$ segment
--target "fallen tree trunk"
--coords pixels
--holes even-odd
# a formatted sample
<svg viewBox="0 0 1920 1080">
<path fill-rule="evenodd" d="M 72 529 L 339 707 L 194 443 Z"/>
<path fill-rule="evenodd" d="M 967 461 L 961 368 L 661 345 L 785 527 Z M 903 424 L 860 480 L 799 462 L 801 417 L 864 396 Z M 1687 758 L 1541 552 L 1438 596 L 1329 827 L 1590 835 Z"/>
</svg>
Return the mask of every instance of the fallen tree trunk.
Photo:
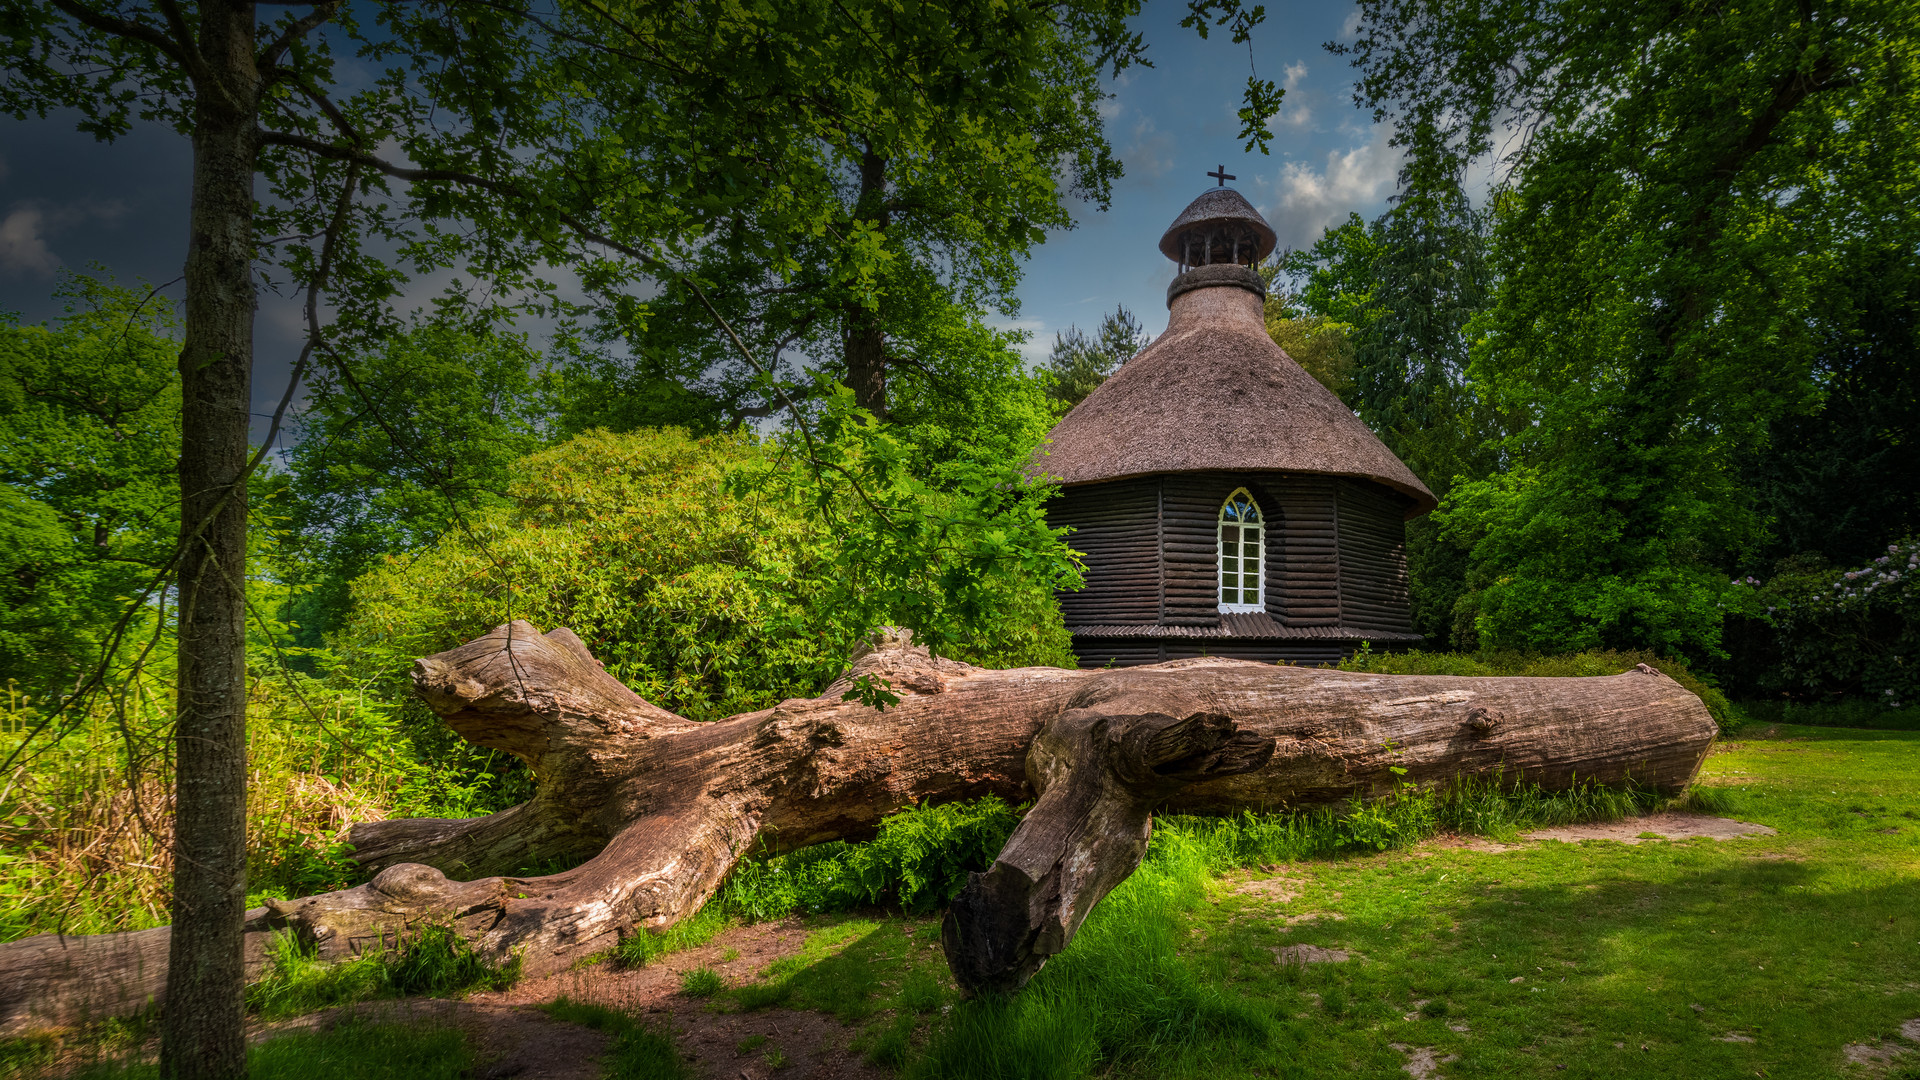
<svg viewBox="0 0 1920 1080">
<path fill-rule="evenodd" d="M 514 622 L 466 645 L 416 662 L 413 682 L 431 707 L 470 742 L 518 755 L 536 774 L 536 797 L 519 807 L 475 820 L 400 820 L 356 825 L 348 839 L 376 876 L 360 887 L 279 903 L 249 914 L 250 956 L 271 932 L 293 929 L 334 959 L 386 947 L 420 925 L 449 923 L 484 956 L 521 955 L 527 974 L 551 972 L 616 944 L 622 934 L 663 929 L 698 909 L 742 857 L 871 835 L 885 815 L 912 804 L 998 795 L 1016 801 L 1042 795 L 1002 860 L 1027 878 L 1028 918 L 1007 917 L 1020 890 L 1001 888 L 998 914 L 949 929 L 952 964 L 964 987 L 1016 985 L 1069 938 L 1088 909 L 1136 866 L 1154 805 L 1208 811 L 1304 807 L 1386 790 L 1401 780 L 1428 785 L 1499 774 L 1557 789 L 1588 780 L 1678 790 L 1691 780 L 1716 730 L 1700 700 L 1651 669 L 1606 678 L 1552 679 L 1380 676 L 1205 658 L 1123 670 L 983 669 L 929 656 L 901 634 L 884 635 L 821 695 L 702 725 L 650 705 L 605 672 L 572 633 Z M 47 935 L 0 946 L 0 1034 L 125 1013 L 157 999 L 164 985 L 165 930 L 91 937 Z M 885 681 L 901 701 L 881 712 L 844 697 L 862 675 Z M 530 878 L 498 876 L 530 861 L 592 856 L 570 871 Z M 1072 886 L 1035 900 L 1033 885 L 1076 857 L 1099 870 L 1053 877 Z M 1055 806 L 1076 814 L 1094 807 L 1113 829 L 1057 827 Z M 1096 729 L 1118 731 L 1131 756 L 1087 752 Z M 969 911 L 988 912 L 976 886 Z M 988 880 L 1015 882 L 997 863 Z M 1097 761 L 1101 776 L 1071 777 Z"/>
</svg>

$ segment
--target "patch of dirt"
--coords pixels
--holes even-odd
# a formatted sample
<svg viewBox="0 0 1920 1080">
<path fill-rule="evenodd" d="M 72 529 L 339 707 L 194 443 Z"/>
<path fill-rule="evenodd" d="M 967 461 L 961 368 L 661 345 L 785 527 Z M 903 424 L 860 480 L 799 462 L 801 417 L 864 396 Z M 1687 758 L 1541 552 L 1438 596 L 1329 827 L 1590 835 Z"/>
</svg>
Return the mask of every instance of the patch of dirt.
<svg viewBox="0 0 1920 1080">
<path fill-rule="evenodd" d="M 848 1048 L 855 1031 L 820 1013 L 778 1010 L 738 1014 L 710 1013 L 697 1006 L 669 1011 L 669 1021 L 679 1047 L 699 1075 L 710 1080 L 767 1080 L 777 1074 L 784 1080 L 893 1080 L 893 1072 L 865 1064 L 860 1055 Z M 763 1036 L 766 1042 L 743 1051 L 742 1043 Z M 768 1060 L 768 1054 L 778 1052 L 778 1068 Z"/>
<path fill-rule="evenodd" d="M 1520 845 L 1510 845 L 1497 843 L 1482 836 L 1455 834 L 1448 833 L 1437 836 L 1424 843 L 1434 847 L 1485 852 L 1504 852 L 1516 849 Z"/>
<path fill-rule="evenodd" d="M 1574 842 L 1589 840 L 1611 840 L 1629 844 L 1639 843 L 1646 839 L 1673 840 L 1695 838 L 1729 840 L 1749 836 L 1776 836 L 1776 830 L 1765 826 L 1694 813 L 1671 811 L 1623 821 L 1556 827 L 1525 833 L 1523 839 Z"/>
<path fill-rule="evenodd" d="M 682 973 L 702 967 L 714 970 L 731 986 L 747 982 L 777 959 L 801 951 L 809 929 L 798 919 L 789 919 L 732 928 L 718 935 L 706 945 L 673 953 L 641 968 L 622 968 L 606 963 L 527 980 L 506 991 L 474 994 L 471 1000 L 505 1004 L 544 1003 L 562 996 L 637 1013 L 665 1011 L 676 1000 L 685 1005 L 678 992 Z"/>
<path fill-rule="evenodd" d="M 1309 912 L 1285 917 L 1285 929 L 1296 925 L 1309 924 L 1324 920 L 1329 921 L 1346 921 L 1346 915 L 1335 912 Z"/>
<path fill-rule="evenodd" d="M 1297 879 L 1281 876 L 1248 880 L 1237 885 L 1231 890 L 1233 894 L 1240 895 L 1275 904 L 1283 904 L 1296 899 L 1301 895 L 1302 885 Z"/>
<path fill-rule="evenodd" d="M 1848 1044 L 1842 1048 L 1843 1057 L 1849 1064 L 1879 1071 L 1889 1067 L 1909 1053 L 1908 1049 L 1890 1041 L 1883 1041 L 1876 1043 Z"/>
<path fill-rule="evenodd" d="M 1350 958 L 1349 951 L 1305 944 L 1287 946 L 1271 947 L 1277 964 L 1346 963 Z"/>
<path fill-rule="evenodd" d="M 1406 1072 L 1417 1080 L 1427 1080 L 1440 1076 L 1439 1067 L 1456 1060 L 1458 1055 L 1448 1054 L 1438 1057 L 1435 1048 L 1425 1047 L 1415 1048 L 1403 1043 L 1390 1043 L 1390 1048 L 1408 1056 L 1408 1061 L 1403 1067 Z"/>
<path fill-rule="evenodd" d="M 737 1013 L 710 1012 L 706 1002 L 679 994 L 680 974 L 693 968 L 710 967 L 732 984 L 749 980 L 777 959 L 800 951 L 809 929 L 798 920 L 787 920 L 730 929 L 707 945 L 668 956 L 642 969 L 621 969 L 602 964 L 522 982 L 508 991 L 476 993 L 464 1000 L 410 999 L 365 1003 L 256 1027 L 249 1034 L 255 1041 L 295 1031 L 323 1030 L 349 1019 L 456 1027 L 467 1035 L 479 1062 L 472 1076 L 477 1080 L 598 1080 L 604 1074 L 599 1060 L 612 1040 L 606 1034 L 549 1017 L 535 1006 L 562 997 L 630 1012 L 670 1033 L 698 1076 L 712 1080 L 891 1080 L 894 1073 L 865 1064 L 848 1046 L 858 1032 L 827 1014 L 784 1010 Z M 937 943 L 937 926 L 930 934 L 916 928 L 931 943 Z"/>
<path fill-rule="evenodd" d="M 1716 1037 L 1715 1041 L 1726 1043 L 1745 1043 L 1750 1044 L 1756 1041 L 1752 1036 L 1739 1033 L 1729 1033 L 1720 1037 Z"/>
<path fill-rule="evenodd" d="M 1900 1033 L 1902 1037 L 1920 1044 L 1920 1018 L 1915 1018 L 1907 1021 L 1903 1024 Z"/>
</svg>

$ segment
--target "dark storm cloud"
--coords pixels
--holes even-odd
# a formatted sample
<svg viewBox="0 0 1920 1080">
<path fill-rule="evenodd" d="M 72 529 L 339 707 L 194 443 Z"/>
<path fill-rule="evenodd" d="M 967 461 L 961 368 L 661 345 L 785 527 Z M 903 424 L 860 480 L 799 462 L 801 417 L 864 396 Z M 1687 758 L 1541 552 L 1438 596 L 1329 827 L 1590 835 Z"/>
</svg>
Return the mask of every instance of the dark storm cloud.
<svg viewBox="0 0 1920 1080">
<path fill-rule="evenodd" d="M 54 113 L 45 121 L 0 119 L 0 311 L 15 312 L 28 325 L 59 318 L 62 303 L 53 295 L 61 269 L 95 274 L 96 266 L 124 286 L 154 286 L 172 282 L 163 292 L 178 301 L 187 240 L 187 212 L 191 182 L 191 152 L 188 140 L 155 124 L 137 124 L 127 136 L 108 144 L 74 130 L 75 115 Z M 287 302 L 264 292 L 257 321 L 253 403 L 256 436 L 264 437 L 264 418 L 277 404 L 299 342 L 298 319 L 288 317 Z"/>
</svg>

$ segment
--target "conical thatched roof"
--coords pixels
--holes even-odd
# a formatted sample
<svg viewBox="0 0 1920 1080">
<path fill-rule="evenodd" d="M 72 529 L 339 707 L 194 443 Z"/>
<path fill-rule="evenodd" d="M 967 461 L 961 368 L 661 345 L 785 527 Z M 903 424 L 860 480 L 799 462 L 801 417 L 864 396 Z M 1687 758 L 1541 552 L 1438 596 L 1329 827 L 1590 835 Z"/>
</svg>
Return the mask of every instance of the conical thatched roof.
<svg viewBox="0 0 1920 1080">
<path fill-rule="evenodd" d="M 1171 320 L 1167 330 L 1058 422 L 1033 469 L 1070 486 L 1151 474 L 1233 469 L 1289 471 L 1363 478 L 1381 483 L 1416 500 L 1409 517 L 1432 511 L 1437 501 L 1424 484 L 1333 394 L 1302 369 L 1266 333 L 1259 277 L 1245 267 L 1210 265 L 1181 276 L 1170 289 Z"/>
<path fill-rule="evenodd" d="M 1214 225 L 1239 224 L 1251 230 L 1258 238 L 1258 247 L 1252 257 L 1256 263 L 1271 254 L 1276 245 L 1276 235 L 1262 215 L 1235 189 L 1221 187 L 1207 190 L 1193 201 L 1165 231 L 1159 245 L 1161 252 L 1175 262 L 1181 262 L 1180 235 L 1191 230 L 1202 230 Z"/>
</svg>

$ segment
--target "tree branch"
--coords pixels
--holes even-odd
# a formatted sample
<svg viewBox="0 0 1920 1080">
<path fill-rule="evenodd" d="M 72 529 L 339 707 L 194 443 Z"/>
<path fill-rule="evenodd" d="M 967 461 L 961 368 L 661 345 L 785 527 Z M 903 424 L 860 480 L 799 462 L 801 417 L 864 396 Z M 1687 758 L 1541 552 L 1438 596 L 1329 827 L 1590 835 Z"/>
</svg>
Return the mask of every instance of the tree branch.
<svg viewBox="0 0 1920 1080">
<path fill-rule="evenodd" d="M 177 43 L 155 28 L 139 22 L 99 12 L 73 0 L 50 0 L 54 7 L 87 26 L 99 31 L 148 45 L 159 50 L 191 72 L 197 67 L 204 70 L 196 51 L 192 63 L 188 57 L 188 51 L 191 47 L 191 41 Z"/>
<path fill-rule="evenodd" d="M 331 19 L 342 5 L 342 0 L 320 0 L 309 13 L 292 22 L 277 38 L 258 54 L 256 66 L 263 76 L 276 69 L 281 55 L 296 41 Z"/>
</svg>

